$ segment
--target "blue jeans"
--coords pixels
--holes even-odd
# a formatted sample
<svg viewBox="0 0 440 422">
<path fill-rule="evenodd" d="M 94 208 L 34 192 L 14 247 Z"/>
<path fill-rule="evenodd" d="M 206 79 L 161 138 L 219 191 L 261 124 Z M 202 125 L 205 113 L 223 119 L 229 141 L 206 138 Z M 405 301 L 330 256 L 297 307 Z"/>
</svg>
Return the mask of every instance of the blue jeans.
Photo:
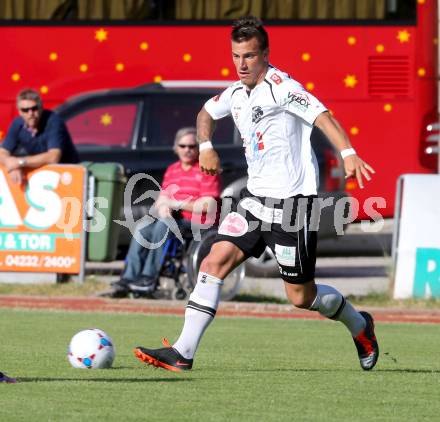
<svg viewBox="0 0 440 422">
<path fill-rule="evenodd" d="M 141 277 L 158 278 L 161 267 L 161 260 L 166 240 L 174 235 L 163 220 L 156 220 L 155 222 L 143 227 L 137 226 L 135 230 L 135 234 L 132 238 L 126 258 L 126 265 L 122 274 L 122 278 L 133 281 Z M 159 247 L 151 248 L 146 248 L 137 241 L 135 237 L 140 237 L 153 244 L 163 241 Z M 190 221 L 181 219 L 176 221 L 180 229 L 186 229 L 191 227 Z"/>
</svg>

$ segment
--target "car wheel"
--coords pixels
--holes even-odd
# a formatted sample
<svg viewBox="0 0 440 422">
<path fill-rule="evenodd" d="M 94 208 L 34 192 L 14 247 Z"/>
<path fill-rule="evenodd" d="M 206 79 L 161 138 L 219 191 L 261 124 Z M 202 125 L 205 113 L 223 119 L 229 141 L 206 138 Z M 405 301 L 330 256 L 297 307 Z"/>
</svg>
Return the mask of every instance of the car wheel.
<svg viewBox="0 0 440 422">
<path fill-rule="evenodd" d="M 259 258 L 252 257 L 246 261 L 246 275 L 257 277 L 274 277 L 279 276 L 279 271 L 277 262 L 274 255 L 272 251 L 268 246 L 262 254 Z"/>
</svg>

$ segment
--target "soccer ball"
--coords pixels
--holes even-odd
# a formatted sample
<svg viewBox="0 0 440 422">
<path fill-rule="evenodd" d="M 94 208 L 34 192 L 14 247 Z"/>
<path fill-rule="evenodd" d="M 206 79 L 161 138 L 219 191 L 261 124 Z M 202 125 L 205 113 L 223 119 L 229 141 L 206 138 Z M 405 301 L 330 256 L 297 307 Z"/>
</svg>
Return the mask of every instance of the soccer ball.
<svg viewBox="0 0 440 422">
<path fill-rule="evenodd" d="M 67 356 L 70 363 L 74 368 L 91 369 L 97 369 L 110 368 L 113 362 L 115 355 L 115 350 L 111 339 L 104 331 L 94 328 L 81 331 L 74 335 L 70 343 Z"/>
</svg>

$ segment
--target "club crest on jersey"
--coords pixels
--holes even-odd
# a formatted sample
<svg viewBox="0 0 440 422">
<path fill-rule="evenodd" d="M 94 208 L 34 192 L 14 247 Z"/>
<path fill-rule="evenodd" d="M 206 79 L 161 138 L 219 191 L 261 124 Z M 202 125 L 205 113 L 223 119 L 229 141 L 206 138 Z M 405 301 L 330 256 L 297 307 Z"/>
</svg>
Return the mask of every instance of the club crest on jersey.
<svg viewBox="0 0 440 422">
<path fill-rule="evenodd" d="M 270 78 L 275 84 L 279 85 L 282 81 L 281 77 L 276 73 L 275 73 L 270 76 Z"/>
<path fill-rule="evenodd" d="M 258 123 L 263 117 L 263 110 L 260 106 L 256 106 L 252 108 L 252 122 L 254 123 Z"/>
</svg>

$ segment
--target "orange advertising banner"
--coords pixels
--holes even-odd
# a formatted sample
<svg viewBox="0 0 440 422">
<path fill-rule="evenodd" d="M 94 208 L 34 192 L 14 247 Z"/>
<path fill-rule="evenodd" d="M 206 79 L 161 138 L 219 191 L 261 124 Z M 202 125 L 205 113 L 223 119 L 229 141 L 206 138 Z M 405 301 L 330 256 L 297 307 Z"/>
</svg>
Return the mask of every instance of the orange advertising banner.
<svg viewBox="0 0 440 422">
<path fill-rule="evenodd" d="M 0 166 L 0 271 L 11 272 L 50 272 L 74 274 L 79 273 L 81 268 L 82 254 L 85 238 L 83 229 L 86 173 L 86 169 L 78 165 L 48 165 L 34 170 L 26 171 L 24 183 L 20 185 L 12 182 L 5 168 Z"/>
</svg>

